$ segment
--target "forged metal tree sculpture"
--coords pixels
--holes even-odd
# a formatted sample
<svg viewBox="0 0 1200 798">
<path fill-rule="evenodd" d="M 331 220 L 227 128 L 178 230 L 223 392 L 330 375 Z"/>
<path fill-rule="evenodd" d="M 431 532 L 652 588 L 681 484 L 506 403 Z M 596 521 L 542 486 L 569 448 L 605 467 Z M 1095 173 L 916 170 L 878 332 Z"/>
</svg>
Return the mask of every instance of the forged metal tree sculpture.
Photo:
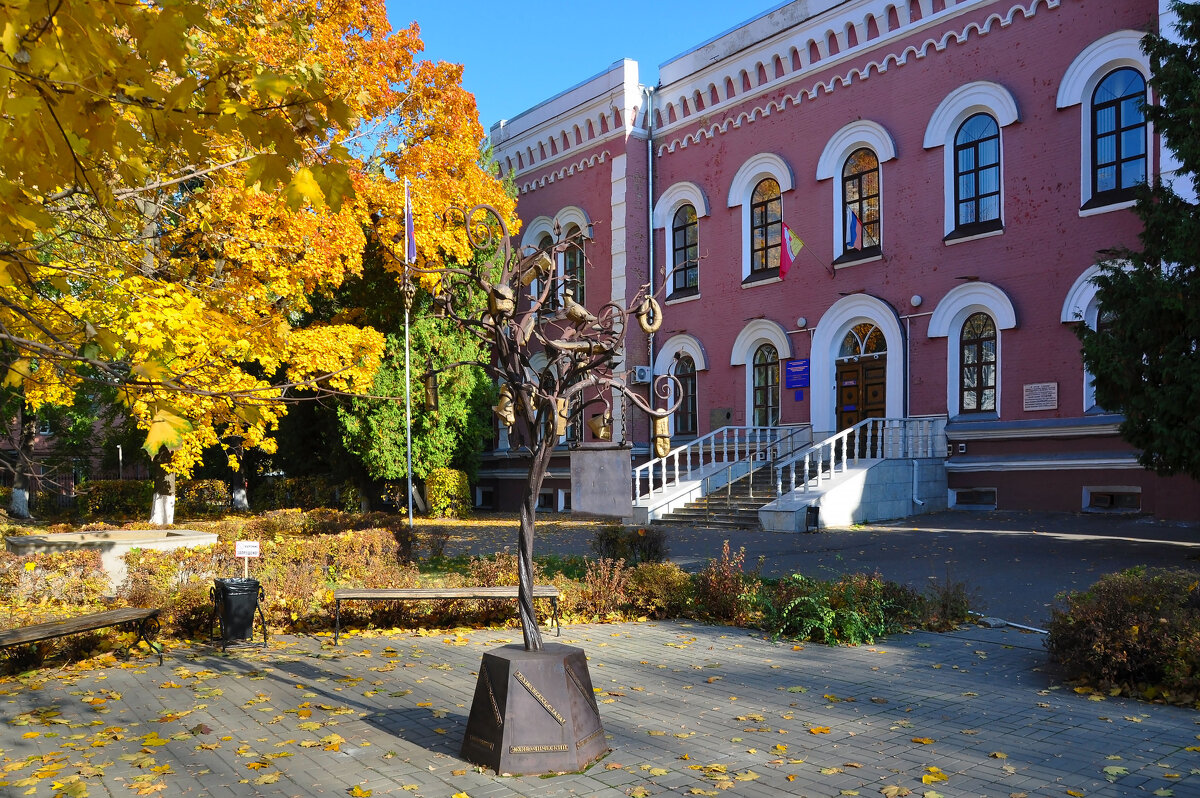
<svg viewBox="0 0 1200 798">
<path fill-rule="evenodd" d="M 665 444 L 665 422 L 675 405 L 668 405 L 673 377 L 661 375 L 653 392 L 666 406 L 656 409 L 629 386 L 625 373 L 613 370 L 621 357 L 627 325 L 637 323 L 649 334 L 661 325 L 661 308 L 644 285 L 627 308 L 610 301 L 593 313 L 574 300 L 579 288 L 574 275 L 559 273 L 556 266 L 560 253 L 577 252 L 583 257 L 584 232 L 563 236 L 558 229 L 552 245 L 532 251 L 514 250 L 502 217 L 492 206 L 478 205 L 468 209 L 452 208 L 446 222 L 461 224 L 478 256 L 468 267 L 412 268 L 418 282 L 433 295 L 435 308 L 484 342 L 490 361 L 475 363 L 498 382 L 500 394 L 494 411 L 518 449 L 529 452 L 529 471 L 520 512 L 519 555 L 519 609 L 525 647 L 529 651 L 542 650 L 542 640 L 533 605 L 533 545 L 538 496 L 557 442 L 569 424 L 579 422 L 588 406 L 603 405 L 605 411 L 593 428 L 598 438 L 611 436 L 611 397 L 619 394 L 654 419 L 660 446 Z M 439 372 L 468 364 L 455 362 Z"/>
</svg>

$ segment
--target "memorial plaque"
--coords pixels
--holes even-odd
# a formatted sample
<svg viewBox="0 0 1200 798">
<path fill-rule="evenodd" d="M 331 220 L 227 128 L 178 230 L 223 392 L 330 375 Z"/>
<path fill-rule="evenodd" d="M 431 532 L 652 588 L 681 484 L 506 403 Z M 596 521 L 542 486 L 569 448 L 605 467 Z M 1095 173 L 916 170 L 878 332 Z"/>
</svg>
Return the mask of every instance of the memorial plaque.
<svg viewBox="0 0 1200 798">
<path fill-rule="evenodd" d="M 461 757 L 475 764 L 493 769 L 500 775 L 522 775 L 580 771 L 605 753 L 607 746 L 583 649 L 559 644 L 545 644 L 540 651 L 529 651 L 516 643 L 484 653 L 461 751 Z"/>
<path fill-rule="evenodd" d="M 1025 384 L 1023 392 L 1023 411 L 1035 411 L 1054 410 L 1058 408 L 1058 382 L 1046 382 L 1045 383 Z"/>
</svg>

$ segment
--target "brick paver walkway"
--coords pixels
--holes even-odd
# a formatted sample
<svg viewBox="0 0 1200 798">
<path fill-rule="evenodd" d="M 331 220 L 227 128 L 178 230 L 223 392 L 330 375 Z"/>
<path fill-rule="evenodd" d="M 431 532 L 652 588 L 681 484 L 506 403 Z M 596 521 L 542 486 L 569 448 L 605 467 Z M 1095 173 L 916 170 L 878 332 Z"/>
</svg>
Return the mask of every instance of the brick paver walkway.
<svg viewBox="0 0 1200 798">
<path fill-rule="evenodd" d="M 162 668 L 149 659 L 34 674 L 0 683 L 0 795 L 175 796 L 346 796 L 356 786 L 377 796 L 424 796 L 428 798 L 581 795 L 872 796 L 888 785 L 949 796 L 1061 796 L 1200 795 L 1199 714 L 1193 710 L 1078 693 L 1053 678 L 1040 636 L 1009 629 L 968 628 L 945 635 L 915 633 L 852 649 L 770 642 L 738 629 L 672 622 L 567 627 L 560 641 L 584 647 L 612 753 L 584 773 L 544 778 L 505 778 L 476 770 L 458 757 L 482 650 L 520 639 L 520 630 L 352 636 L 334 651 L 326 638 L 274 637 L 270 649 L 220 651 L 203 645 L 171 649 Z"/>
</svg>

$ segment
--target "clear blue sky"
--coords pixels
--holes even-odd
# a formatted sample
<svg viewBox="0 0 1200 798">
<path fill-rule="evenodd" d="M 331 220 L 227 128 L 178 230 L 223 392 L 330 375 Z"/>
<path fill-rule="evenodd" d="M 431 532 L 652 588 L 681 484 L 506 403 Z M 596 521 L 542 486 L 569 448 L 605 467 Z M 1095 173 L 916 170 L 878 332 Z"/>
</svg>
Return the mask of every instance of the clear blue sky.
<svg viewBox="0 0 1200 798">
<path fill-rule="evenodd" d="M 638 61 L 640 83 L 657 84 L 658 65 L 780 4 L 781 0 L 752 0 L 747 4 L 698 0 L 683 5 L 655 0 L 610 0 L 588 4 L 577 0 L 496 3 L 473 0 L 436 0 L 419 4 L 397 0 L 386 0 L 393 29 L 407 26 L 414 19 L 420 26 L 427 59 L 464 64 L 464 87 L 475 94 L 485 131 L 501 119 L 511 119 L 523 111 L 599 73 L 621 57 Z"/>
</svg>

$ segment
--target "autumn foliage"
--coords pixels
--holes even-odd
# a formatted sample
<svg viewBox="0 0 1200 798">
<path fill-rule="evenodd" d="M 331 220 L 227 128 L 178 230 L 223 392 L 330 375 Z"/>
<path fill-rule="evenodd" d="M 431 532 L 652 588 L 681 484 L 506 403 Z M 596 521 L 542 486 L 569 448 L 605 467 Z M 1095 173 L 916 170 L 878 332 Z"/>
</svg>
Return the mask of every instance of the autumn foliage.
<svg viewBox="0 0 1200 798">
<path fill-rule="evenodd" d="M 272 450 L 272 430 L 299 390 L 363 392 L 371 388 L 384 336 L 352 317 L 311 324 L 311 297 L 360 272 L 373 212 L 389 241 L 403 216 L 403 179 L 411 176 L 421 261 L 434 264 L 469 254 L 461 232 L 443 228 L 436 216 L 450 204 L 489 202 L 511 216 L 513 203 L 481 164 L 482 127 L 458 66 L 422 61 L 418 26 L 391 31 L 383 1 L 326 3 L 313 0 L 261 0 L 252 3 L 176 0 L 121 4 L 65 0 L 49 17 L 46 4 L 13 0 L 0 37 L 0 125 L 6 145 L 0 153 L 0 327 L 5 385 L 23 390 L 29 405 L 67 404 L 86 379 L 115 385 L 128 411 L 147 432 L 147 451 L 171 450 L 168 471 L 187 475 L 208 447 L 224 445 L 232 458 L 251 446 Z"/>
</svg>

